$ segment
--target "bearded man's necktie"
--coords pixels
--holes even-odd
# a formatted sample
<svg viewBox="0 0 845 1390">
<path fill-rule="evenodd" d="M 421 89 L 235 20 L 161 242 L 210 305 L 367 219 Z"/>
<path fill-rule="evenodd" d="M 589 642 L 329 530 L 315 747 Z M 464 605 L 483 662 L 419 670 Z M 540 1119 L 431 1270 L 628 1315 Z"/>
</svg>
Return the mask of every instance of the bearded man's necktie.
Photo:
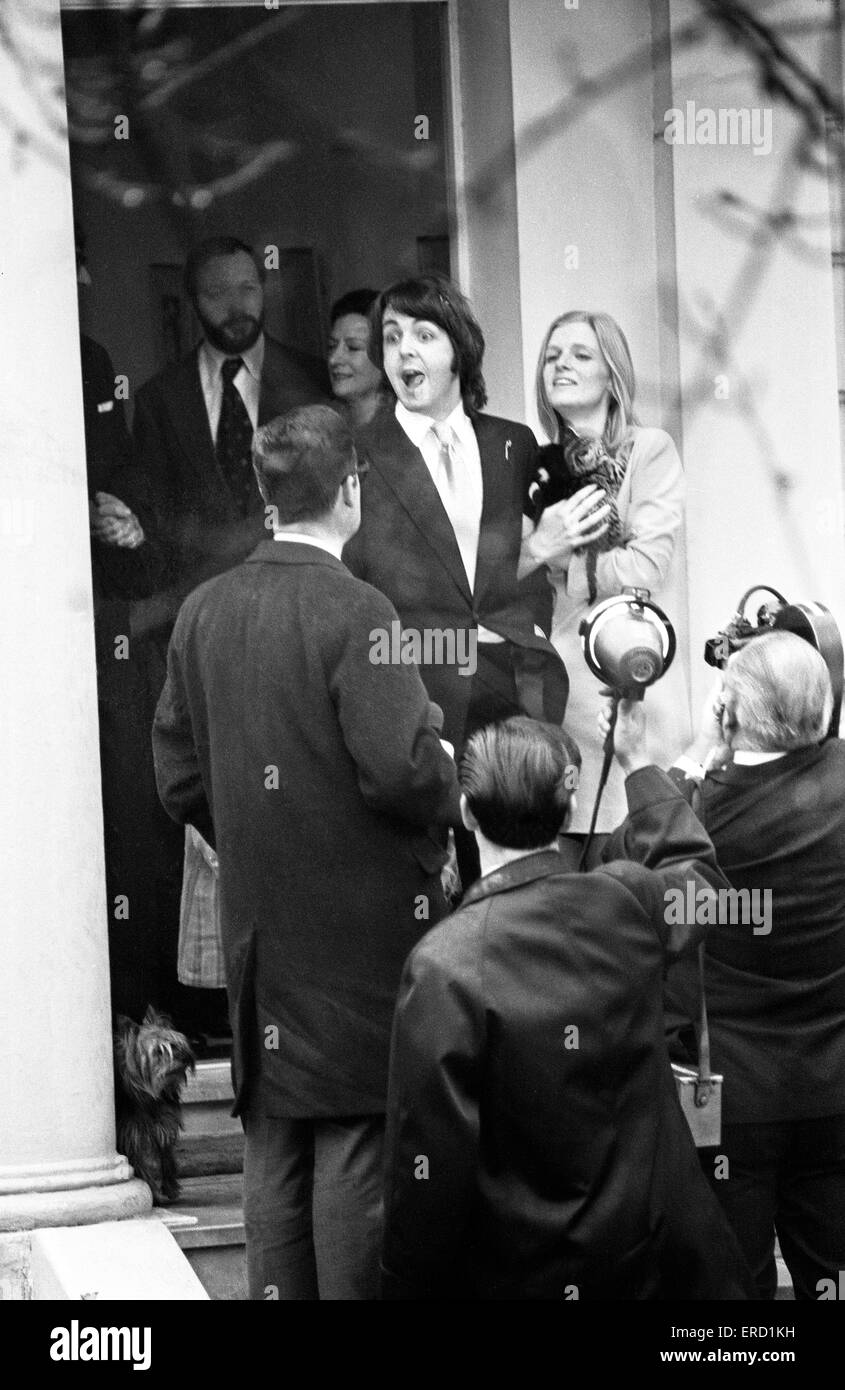
<svg viewBox="0 0 845 1390">
<path fill-rule="evenodd" d="M 245 404 L 234 383 L 234 379 L 243 364 L 241 357 L 225 359 L 221 368 L 223 390 L 216 444 L 217 460 L 242 513 L 247 515 L 259 494 L 252 466 L 251 452 L 253 429 Z"/>
</svg>

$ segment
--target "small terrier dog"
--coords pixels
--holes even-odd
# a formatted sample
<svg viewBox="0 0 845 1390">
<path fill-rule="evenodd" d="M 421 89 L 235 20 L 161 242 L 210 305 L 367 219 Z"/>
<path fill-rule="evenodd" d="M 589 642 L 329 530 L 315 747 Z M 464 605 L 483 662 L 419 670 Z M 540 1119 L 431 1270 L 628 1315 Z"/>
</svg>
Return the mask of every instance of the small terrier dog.
<svg viewBox="0 0 845 1390">
<path fill-rule="evenodd" d="M 188 1074 L 195 1066 L 195 1058 L 186 1036 L 173 1028 L 169 1019 L 150 1006 L 141 1025 L 123 1015 L 115 1021 L 114 1042 L 117 1150 L 126 1156 L 138 1176 L 151 1187 L 154 1204 L 163 1205 L 179 1196 L 179 1186 L 175 1147 L 182 1126 L 180 1096 Z"/>
</svg>

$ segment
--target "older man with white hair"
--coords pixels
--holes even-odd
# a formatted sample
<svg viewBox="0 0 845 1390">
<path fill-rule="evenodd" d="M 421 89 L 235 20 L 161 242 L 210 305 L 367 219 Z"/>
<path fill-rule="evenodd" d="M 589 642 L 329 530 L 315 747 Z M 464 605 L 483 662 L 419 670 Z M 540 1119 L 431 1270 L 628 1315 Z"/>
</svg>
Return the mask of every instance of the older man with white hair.
<svg viewBox="0 0 845 1390">
<path fill-rule="evenodd" d="M 773 632 L 752 641 L 732 657 L 707 703 L 699 735 L 672 773 L 690 792 L 700 786 L 699 814 L 714 844 L 719 864 L 734 889 L 771 893 L 771 929 L 764 932 L 747 922 L 721 921 L 710 929 L 706 945 L 706 987 L 714 1070 L 724 1073 L 723 1134 L 719 1150 L 702 1153 L 705 1168 L 742 1245 L 763 1299 L 776 1292 L 775 1231 L 799 1299 L 835 1298 L 840 1271 L 845 1270 L 845 746 L 839 737 L 828 737 L 833 700 L 826 662 L 808 641 L 788 632 Z M 696 965 L 680 961 L 668 974 L 666 1014 L 677 1022 L 698 1017 Z"/>
</svg>

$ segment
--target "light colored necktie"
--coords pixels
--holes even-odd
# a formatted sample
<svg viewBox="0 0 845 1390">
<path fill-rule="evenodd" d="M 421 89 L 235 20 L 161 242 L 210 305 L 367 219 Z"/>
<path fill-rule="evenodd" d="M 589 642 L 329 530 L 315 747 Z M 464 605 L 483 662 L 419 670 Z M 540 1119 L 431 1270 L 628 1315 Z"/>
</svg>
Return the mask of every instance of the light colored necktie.
<svg viewBox="0 0 845 1390">
<path fill-rule="evenodd" d="M 431 428 L 439 446 L 439 462 L 435 483 L 454 532 L 471 592 L 474 586 L 483 499 L 476 479 L 468 466 L 459 441 L 450 425 L 437 423 Z"/>
</svg>

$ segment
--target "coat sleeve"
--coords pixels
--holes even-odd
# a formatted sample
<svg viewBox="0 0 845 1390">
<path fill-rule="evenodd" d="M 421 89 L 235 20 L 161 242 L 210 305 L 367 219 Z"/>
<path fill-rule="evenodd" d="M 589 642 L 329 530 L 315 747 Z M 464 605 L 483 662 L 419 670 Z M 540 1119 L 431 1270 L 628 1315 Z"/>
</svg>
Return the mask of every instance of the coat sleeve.
<svg viewBox="0 0 845 1390">
<path fill-rule="evenodd" d="M 438 729 L 443 714 L 431 702 L 415 666 L 395 662 L 388 646 L 394 622 L 399 625 L 398 614 L 386 598 L 370 587 L 358 586 L 347 602 L 347 618 L 340 645 L 333 655 L 327 680 L 347 748 L 356 766 L 360 793 L 371 808 L 420 827 L 454 824 L 460 819 L 456 764 L 441 746 Z"/>
<path fill-rule="evenodd" d="M 167 813 L 180 825 L 192 824 L 213 848 L 216 844 L 211 810 L 202 778 L 194 728 L 187 701 L 182 673 L 179 640 L 179 627 L 178 623 L 168 649 L 166 681 L 157 705 L 152 734 L 156 781 L 160 799 Z"/>
<path fill-rule="evenodd" d="M 400 986 L 393 1030 L 387 1111 L 385 1182 L 385 1230 L 382 1265 L 382 1298 L 393 1300 L 446 1299 L 461 1292 L 460 1265 L 467 1255 L 467 1224 L 478 1179 L 480 1066 L 485 1043 L 485 1017 L 474 961 L 475 932 L 457 916 L 431 935 L 409 957 Z M 444 930 L 454 940 L 444 952 Z"/>
<path fill-rule="evenodd" d="M 147 385 L 138 392 L 135 399 L 133 426 L 133 454 L 131 466 L 124 471 L 123 482 L 127 501 L 136 513 L 145 531 L 157 543 L 169 546 L 176 523 L 177 508 L 168 461 L 167 447 L 160 424 L 160 402 L 153 386 Z"/>
<path fill-rule="evenodd" d="M 623 543 L 596 557 L 596 600 L 601 600 L 619 593 L 628 586 L 648 589 L 654 595 L 665 587 L 684 513 L 684 479 L 682 465 L 673 441 L 664 431 L 654 429 L 632 461 L 630 501 L 623 523 Z M 576 601 L 590 602 L 586 550 L 572 556 L 566 582 L 567 594 Z"/>
<path fill-rule="evenodd" d="M 716 854 L 708 834 L 674 781 L 656 767 L 642 768 L 626 779 L 629 815 L 602 854 L 607 866 L 597 871 L 611 873 L 636 896 L 654 924 L 667 956 L 671 959 L 686 952 L 704 938 L 706 927 L 688 913 L 688 903 L 700 893 L 711 894 L 729 886 L 716 860 Z M 609 852 L 616 856 L 613 863 L 606 863 Z"/>
</svg>

